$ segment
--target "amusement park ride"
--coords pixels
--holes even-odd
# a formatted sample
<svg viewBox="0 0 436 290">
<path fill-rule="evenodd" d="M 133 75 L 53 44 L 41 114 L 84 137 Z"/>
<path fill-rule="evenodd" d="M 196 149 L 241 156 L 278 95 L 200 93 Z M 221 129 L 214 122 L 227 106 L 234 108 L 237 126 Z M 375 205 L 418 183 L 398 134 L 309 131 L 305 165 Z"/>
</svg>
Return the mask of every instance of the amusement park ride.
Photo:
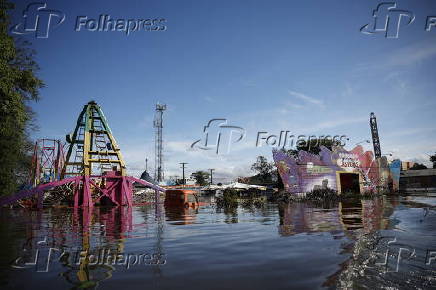
<svg viewBox="0 0 436 290">
<path fill-rule="evenodd" d="M 60 140 L 50 139 L 40 139 L 35 142 L 34 151 L 32 159 L 31 169 L 29 173 L 29 185 L 35 187 L 41 183 L 45 183 L 54 181 L 59 179 L 64 163 L 65 155 L 64 157 L 63 145 Z"/>
<path fill-rule="evenodd" d="M 36 141 L 30 176 L 31 189 L 21 191 L 13 195 L 0 199 L 0 206 L 13 203 L 25 198 L 34 196 L 38 197 L 37 207 L 41 209 L 45 191 L 67 184 L 72 185 L 74 198 L 74 207 L 92 207 L 97 204 L 123 205 L 132 206 L 133 183 L 137 182 L 156 190 L 156 203 L 159 196 L 158 192 L 164 189 L 146 181 L 126 175 L 126 166 L 120 151 L 106 119 L 99 105 L 93 101 L 89 101 L 84 107 L 77 120 L 76 127 L 72 134 L 66 136 L 68 150 L 65 159 L 63 145 L 60 140 L 43 139 Z"/>
</svg>

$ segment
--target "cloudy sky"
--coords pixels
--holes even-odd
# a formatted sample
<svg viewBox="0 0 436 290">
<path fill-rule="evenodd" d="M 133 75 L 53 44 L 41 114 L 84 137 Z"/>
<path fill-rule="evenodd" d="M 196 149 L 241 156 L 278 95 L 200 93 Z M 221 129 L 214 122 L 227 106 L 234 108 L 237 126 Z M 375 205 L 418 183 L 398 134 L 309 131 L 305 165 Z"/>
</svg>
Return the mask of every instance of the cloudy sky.
<svg viewBox="0 0 436 290">
<path fill-rule="evenodd" d="M 411 1 L 397 1 L 397 8 L 415 16 L 414 21 L 407 26 L 407 16 L 401 17 L 398 38 L 386 38 L 384 32 L 367 34 L 359 32 L 362 26 L 373 22 L 373 11 L 381 1 L 316 1 L 312 0 L 298 1 L 99 1 L 47 1 L 47 8 L 65 13 L 65 21 L 57 27 L 51 27 L 48 38 L 36 38 L 33 32 L 22 36 L 33 43 L 41 70 L 38 75 L 46 82 L 41 101 L 33 105 L 38 115 L 39 130 L 34 137 L 62 138 L 73 129 L 79 112 L 88 101 L 96 100 L 104 111 L 132 174 L 136 175 L 145 168 L 145 157 L 153 167 L 154 131 L 153 127 L 154 107 L 157 102 L 166 103 L 168 108 L 164 115 L 165 176 L 181 175 L 180 162 L 188 162 L 188 173 L 215 167 L 216 177 L 227 178 L 250 174 L 250 165 L 258 155 L 265 155 L 271 160 L 271 147 L 264 144 L 256 148 L 256 138 L 259 131 L 275 134 L 288 130 L 294 135 L 348 135 L 347 148 L 351 149 L 355 143 L 370 138 L 369 113 L 375 112 L 378 122 L 382 152 L 404 160 L 427 162 L 429 154 L 436 151 L 436 127 L 434 121 L 436 109 L 436 26 L 426 32 L 426 17 L 436 15 L 436 2 L 431 0 Z M 191 143 L 203 137 L 203 128 L 213 118 L 227 119 L 229 125 L 244 128 L 246 137 L 231 147 L 228 154 L 216 154 L 211 150 L 190 150 Z M 113 19 L 132 19 L 165 18 L 166 31 L 135 31 L 127 35 L 122 31 L 92 31 L 83 25 L 76 31 L 77 19 L 98 19 L 101 14 L 108 15 Z M 17 8 L 13 16 L 13 24 L 23 22 L 22 12 L 31 1 L 15 1 Z M 367 150 L 372 149 L 372 144 L 363 144 Z M 391 17 L 392 24 L 398 18 Z"/>
</svg>

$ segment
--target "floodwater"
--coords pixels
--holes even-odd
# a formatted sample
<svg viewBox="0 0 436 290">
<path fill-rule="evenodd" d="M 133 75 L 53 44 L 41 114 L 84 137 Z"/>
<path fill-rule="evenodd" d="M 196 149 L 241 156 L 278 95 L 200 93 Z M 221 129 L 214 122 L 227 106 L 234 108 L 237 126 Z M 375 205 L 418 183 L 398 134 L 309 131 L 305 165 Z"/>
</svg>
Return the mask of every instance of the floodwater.
<svg viewBox="0 0 436 290">
<path fill-rule="evenodd" d="M 204 206 L 197 209 L 172 209 L 156 208 L 152 205 L 129 208 L 94 208 L 91 212 L 66 208 L 47 208 L 42 211 L 0 209 L 0 288 L 11 289 L 45 288 L 50 289 L 100 288 L 105 289 L 198 289 L 299 289 L 333 288 L 352 289 L 357 288 L 426 289 L 436 287 L 436 197 L 424 194 L 405 197 L 386 197 L 369 200 L 358 200 L 329 204 L 294 203 L 286 205 L 269 203 L 260 208 L 239 208 L 232 210 L 218 209 L 212 206 Z"/>
</svg>

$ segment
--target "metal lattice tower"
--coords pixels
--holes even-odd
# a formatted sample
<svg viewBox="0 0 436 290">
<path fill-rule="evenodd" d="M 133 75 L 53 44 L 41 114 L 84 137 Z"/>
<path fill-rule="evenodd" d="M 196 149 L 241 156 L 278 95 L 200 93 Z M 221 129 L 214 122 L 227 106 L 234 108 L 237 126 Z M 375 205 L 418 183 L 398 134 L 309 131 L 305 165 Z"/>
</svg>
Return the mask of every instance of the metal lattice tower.
<svg viewBox="0 0 436 290">
<path fill-rule="evenodd" d="M 108 123 L 99 105 L 96 102 L 92 101 L 85 105 L 77 121 L 76 127 L 72 135 L 67 135 L 67 141 L 70 145 L 67 153 L 66 160 L 61 176 L 61 178 L 72 176 L 85 175 L 85 176 L 100 175 L 108 171 L 118 171 L 124 176 L 126 172 L 126 167 L 119 148 L 108 125 Z"/>
<path fill-rule="evenodd" d="M 162 135 L 163 121 L 163 113 L 166 109 L 166 105 L 157 103 L 156 106 L 156 110 L 154 122 L 155 134 L 155 173 L 154 177 L 157 182 L 161 182 L 164 178 L 163 155 L 163 139 Z"/>
<path fill-rule="evenodd" d="M 65 158 L 63 150 L 63 145 L 60 140 L 48 139 L 38 139 L 35 144 L 30 173 L 29 185 L 30 184 L 33 186 L 37 186 L 38 184 L 50 182 L 57 180 L 59 180 L 62 169 L 64 164 Z"/>
<path fill-rule="evenodd" d="M 380 142 L 379 138 L 378 131 L 377 123 L 375 114 L 372 112 L 371 111 L 370 118 L 370 125 L 373 143 L 375 158 L 381 158 L 381 153 Z"/>
</svg>

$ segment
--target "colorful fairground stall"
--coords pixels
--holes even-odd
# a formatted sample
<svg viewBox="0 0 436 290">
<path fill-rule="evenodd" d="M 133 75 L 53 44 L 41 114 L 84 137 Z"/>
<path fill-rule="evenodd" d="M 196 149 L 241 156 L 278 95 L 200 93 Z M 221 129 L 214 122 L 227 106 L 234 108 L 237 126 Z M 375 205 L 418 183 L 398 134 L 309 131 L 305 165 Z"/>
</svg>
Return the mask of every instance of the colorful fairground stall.
<svg viewBox="0 0 436 290">
<path fill-rule="evenodd" d="M 334 147 L 330 150 L 324 146 L 320 147 L 321 151 L 317 155 L 301 150 L 298 152 L 298 156 L 292 156 L 281 150 L 273 150 L 273 157 L 286 191 L 290 193 L 301 194 L 313 191 L 319 189 L 331 189 L 336 190 L 339 194 L 347 192 L 360 193 L 398 191 L 401 166 L 400 160 L 395 160 L 389 163 L 385 156 L 375 159 L 372 151 L 363 151 L 363 147 L 359 145 L 352 150 L 348 151 L 341 147 Z"/>
</svg>

